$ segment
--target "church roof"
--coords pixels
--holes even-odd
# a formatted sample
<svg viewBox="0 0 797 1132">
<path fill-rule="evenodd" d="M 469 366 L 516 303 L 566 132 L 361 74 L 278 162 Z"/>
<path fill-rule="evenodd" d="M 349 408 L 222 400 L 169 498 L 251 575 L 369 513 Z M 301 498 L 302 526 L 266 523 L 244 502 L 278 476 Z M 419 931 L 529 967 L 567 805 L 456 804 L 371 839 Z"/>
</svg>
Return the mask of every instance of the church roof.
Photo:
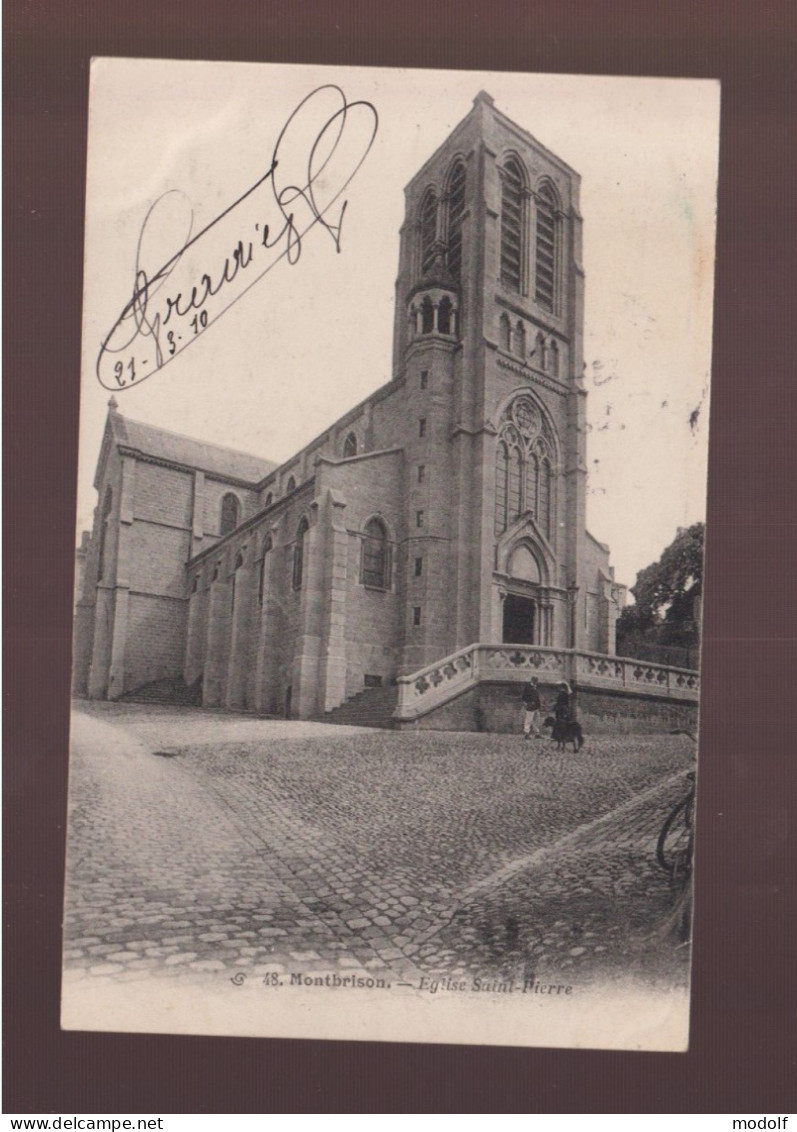
<svg viewBox="0 0 797 1132">
<path fill-rule="evenodd" d="M 591 533 L 588 529 L 584 532 L 588 538 L 598 547 L 605 552 L 608 553 L 610 552 L 610 548 L 608 544 L 602 542 L 593 535 Z"/>
<path fill-rule="evenodd" d="M 277 467 L 277 463 L 230 448 L 198 440 L 161 428 L 126 418 L 114 410 L 108 415 L 114 439 L 118 445 L 137 451 L 146 456 L 187 466 L 226 478 L 257 483 Z"/>
</svg>

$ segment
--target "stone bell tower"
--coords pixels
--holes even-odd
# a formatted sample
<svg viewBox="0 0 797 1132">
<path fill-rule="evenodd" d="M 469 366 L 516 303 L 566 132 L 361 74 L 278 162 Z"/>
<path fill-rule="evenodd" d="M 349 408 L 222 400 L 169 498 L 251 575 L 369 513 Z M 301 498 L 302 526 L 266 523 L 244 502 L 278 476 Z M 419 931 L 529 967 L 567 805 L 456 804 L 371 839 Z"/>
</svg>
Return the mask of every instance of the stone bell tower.
<svg viewBox="0 0 797 1132">
<path fill-rule="evenodd" d="M 578 174 L 495 108 L 491 96 L 481 92 L 472 109 L 408 185 L 397 282 L 393 381 L 405 383 L 406 395 L 408 578 L 404 672 L 477 641 L 583 648 L 586 628 L 586 572 L 593 573 L 585 527 L 585 391 L 583 387 L 583 279 Z"/>
</svg>

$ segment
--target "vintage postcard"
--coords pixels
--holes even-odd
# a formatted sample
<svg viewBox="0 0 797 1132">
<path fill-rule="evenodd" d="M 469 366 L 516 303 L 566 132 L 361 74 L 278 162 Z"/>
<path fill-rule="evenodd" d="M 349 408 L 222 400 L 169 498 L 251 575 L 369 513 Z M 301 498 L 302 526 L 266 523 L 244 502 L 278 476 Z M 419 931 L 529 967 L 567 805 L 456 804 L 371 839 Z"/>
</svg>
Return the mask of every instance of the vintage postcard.
<svg viewBox="0 0 797 1132">
<path fill-rule="evenodd" d="M 716 82 L 99 59 L 92 62 L 87 182 L 78 526 L 62 1024 L 68 1029 L 683 1051 L 688 1043 L 691 892 L 719 104 Z"/>
</svg>

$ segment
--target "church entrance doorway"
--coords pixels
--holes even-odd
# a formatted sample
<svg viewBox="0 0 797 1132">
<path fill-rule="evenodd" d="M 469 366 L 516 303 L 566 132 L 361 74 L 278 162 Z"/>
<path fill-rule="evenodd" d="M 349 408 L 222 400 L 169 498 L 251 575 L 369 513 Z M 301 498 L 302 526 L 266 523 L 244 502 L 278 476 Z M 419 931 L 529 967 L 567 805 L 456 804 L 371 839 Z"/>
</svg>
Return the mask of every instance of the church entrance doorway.
<svg viewBox="0 0 797 1132">
<path fill-rule="evenodd" d="M 531 599 L 508 593 L 503 603 L 503 642 L 509 644 L 534 644 L 534 631 L 535 603 Z"/>
</svg>

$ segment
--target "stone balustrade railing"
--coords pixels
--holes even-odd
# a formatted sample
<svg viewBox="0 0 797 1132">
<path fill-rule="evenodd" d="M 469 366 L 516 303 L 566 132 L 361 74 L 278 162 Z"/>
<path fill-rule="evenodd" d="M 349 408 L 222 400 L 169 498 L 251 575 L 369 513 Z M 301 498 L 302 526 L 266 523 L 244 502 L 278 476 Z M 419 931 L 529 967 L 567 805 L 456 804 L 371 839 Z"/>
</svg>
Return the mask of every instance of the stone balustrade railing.
<svg viewBox="0 0 797 1132">
<path fill-rule="evenodd" d="M 481 682 L 491 681 L 524 683 L 535 674 L 544 685 L 567 680 L 582 688 L 639 694 L 693 703 L 697 702 L 699 693 L 699 674 L 693 670 L 653 664 L 639 660 L 567 649 L 556 649 L 522 645 L 497 645 L 473 644 L 408 676 L 398 677 L 398 700 L 394 718 L 398 720 L 412 720 L 424 715 Z"/>
</svg>

